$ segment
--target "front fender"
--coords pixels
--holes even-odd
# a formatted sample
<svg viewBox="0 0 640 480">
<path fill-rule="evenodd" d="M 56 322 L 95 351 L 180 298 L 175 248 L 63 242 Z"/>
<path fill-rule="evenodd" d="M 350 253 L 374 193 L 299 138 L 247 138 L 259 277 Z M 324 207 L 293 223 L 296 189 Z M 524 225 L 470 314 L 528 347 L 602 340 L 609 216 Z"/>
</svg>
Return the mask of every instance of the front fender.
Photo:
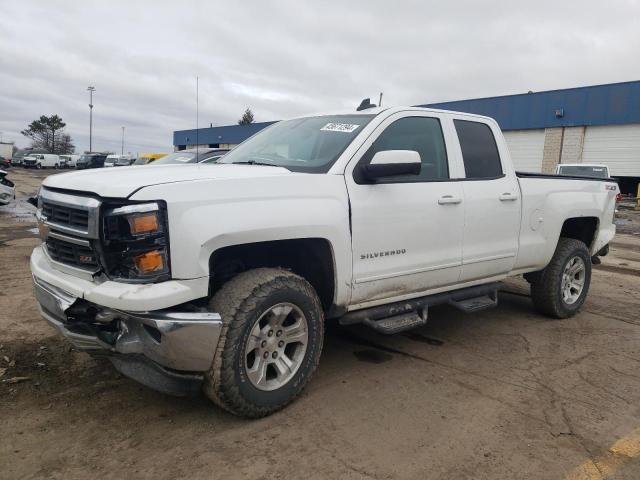
<svg viewBox="0 0 640 480">
<path fill-rule="evenodd" d="M 351 242 L 350 238 L 348 201 L 345 184 L 340 175 L 292 174 L 272 177 L 195 181 L 146 187 L 132 197 L 136 200 L 163 200 L 167 201 L 169 220 L 171 269 L 173 278 L 188 279 L 209 276 L 209 259 L 215 250 L 234 245 L 279 240 L 303 238 L 322 238 L 329 242 L 334 254 L 336 291 L 335 302 L 346 303 L 350 294 L 351 272 Z"/>
</svg>

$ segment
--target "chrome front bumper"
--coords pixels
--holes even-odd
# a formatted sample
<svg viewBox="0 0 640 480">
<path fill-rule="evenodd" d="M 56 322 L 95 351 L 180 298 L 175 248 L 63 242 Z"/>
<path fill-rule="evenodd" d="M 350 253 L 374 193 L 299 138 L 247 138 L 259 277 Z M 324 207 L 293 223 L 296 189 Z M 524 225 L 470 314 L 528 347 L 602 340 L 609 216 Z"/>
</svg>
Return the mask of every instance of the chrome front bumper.
<svg viewBox="0 0 640 480">
<path fill-rule="evenodd" d="M 34 276 L 34 287 L 39 310 L 44 319 L 63 334 L 77 349 L 93 353 L 108 354 L 116 367 L 124 374 L 150 386 L 167 392 L 146 377 L 150 373 L 139 366 L 143 364 L 156 372 L 164 372 L 174 378 L 182 373 L 193 378 L 210 368 L 222 327 L 220 314 L 205 312 L 180 312 L 168 310 L 159 310 L 147 312 L 129 312 L 112 309 L 89 303 Z M 80 303 L 88 304 L 94 315 L 90 322 L 73 321 L 73 308 Z M 127 368 L 127 359 L 136 364 L 135 368 Z M 103 328 L 110 335 L 101 335 Z"/>
</svg>

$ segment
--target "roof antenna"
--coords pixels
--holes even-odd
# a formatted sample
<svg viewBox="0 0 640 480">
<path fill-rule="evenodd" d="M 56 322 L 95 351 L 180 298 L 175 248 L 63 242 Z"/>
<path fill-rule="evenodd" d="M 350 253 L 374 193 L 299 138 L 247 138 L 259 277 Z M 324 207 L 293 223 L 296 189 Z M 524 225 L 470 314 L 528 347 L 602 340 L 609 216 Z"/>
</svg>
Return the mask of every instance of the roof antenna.
<svg viewBox="0 0 640 480">
<path fill-rule="evenodd" d="M 365 98 L 360 104 L 357 108 L 356 111 L 360 111 L 371 108 L 375 108 L 376 106 L 375 104 L 371 104 L 370 99 L 371 98 Z"/>
<path fill-rule="evenodd" d="M 378 107 L 382 107 L 382 102 L 383 92 L 380 92 L 379 99 Z"/>
<path fill-rule="evenodd" d="M 199 139 L 198 137 L 199 133 L 198 128 L 199 130 L 199 78 L 200 77 L 196 76 L 196 158 L 196 163 L 197 163 L 199 155 Z"/>
</svg>

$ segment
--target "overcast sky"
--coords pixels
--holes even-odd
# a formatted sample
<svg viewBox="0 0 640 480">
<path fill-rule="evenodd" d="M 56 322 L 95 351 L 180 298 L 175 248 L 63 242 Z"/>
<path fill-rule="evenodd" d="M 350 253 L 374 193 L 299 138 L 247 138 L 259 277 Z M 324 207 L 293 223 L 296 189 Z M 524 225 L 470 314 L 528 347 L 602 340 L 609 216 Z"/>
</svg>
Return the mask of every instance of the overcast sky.
<svg viewBox="0 0 640 480">
<path fill-rule="evenodd" d="M 94 150 L 120 150 L 121 125 L 126 127 L 125 152 L 171 151 L 173 130 L 196 127 L 195 77 L 200 77 L 200 126 L 234 124 L 248 106 L 260 122 L 313 112 L 355 107 L 366 96 L 376 100 L 382 90 L 385 105 L 417 104 L 640 79 L 640 1 L 450 1 L 229 1 L 57 1 L 1 0 L 0 5 L 0 128 L 2 138 L 26 147 L 29 141 L 18 133 L 41 114 L 60 114 L 79 151 L 88 149 L 88 85 L 94 85 Z"/>
</svg>

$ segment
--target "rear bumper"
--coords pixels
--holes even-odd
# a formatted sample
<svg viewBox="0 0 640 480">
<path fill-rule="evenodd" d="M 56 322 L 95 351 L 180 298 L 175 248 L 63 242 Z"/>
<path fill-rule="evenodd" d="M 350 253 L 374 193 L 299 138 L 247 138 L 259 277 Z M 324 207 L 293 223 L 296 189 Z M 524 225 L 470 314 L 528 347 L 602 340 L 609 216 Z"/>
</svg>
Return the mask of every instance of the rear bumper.
<svg viewBox="0 0 640 480">
<path fill-rule="evenodd" d="M 598 230 L 597 235 L 592 244 L 590 250 L 591 256 L 598 255 L 600 251 L 612 241 L 615 235 L 616 229 L 615 224 L 610 224 L 605 226 L 601 226 Z"/>
<path fill-rule="evenodd" d="M 161 310 L 146 312 L 131 312 L 112 309 L 88 302 L 33 275 L 34 287 L 39 310 L 44 319 L 70 341 L 77 349 L 91 353 L 108 356 L 116 368 L 124 374 L 148 386 L 170 394 L 184 394 L 198 388 L 202 379 L 202 373 L 210 368 L 222 327 L 220 315 L 216 313 Z"/>
</svg>

